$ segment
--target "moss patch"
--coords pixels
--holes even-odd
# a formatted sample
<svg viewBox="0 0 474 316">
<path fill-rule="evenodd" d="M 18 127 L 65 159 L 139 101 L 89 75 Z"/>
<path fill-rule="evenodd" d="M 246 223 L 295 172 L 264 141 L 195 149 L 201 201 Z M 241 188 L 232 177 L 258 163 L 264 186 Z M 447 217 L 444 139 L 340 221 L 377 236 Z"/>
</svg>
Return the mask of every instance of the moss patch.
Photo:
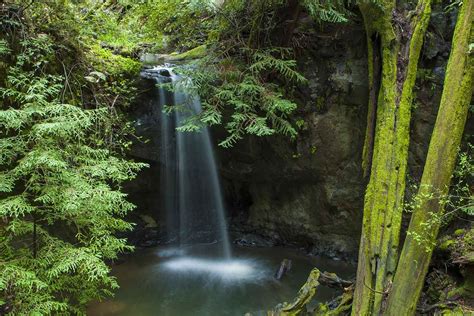
<svg viewBox="0 0 474 316">
<path fill-rule="evenodd" d="M 204 57 L 206 53 L 206 45 L 201 45 L 185 52 L 178 54 L 173 54 L 167 59 L 170 61 L 178 61 L 187 60 L 198 59 Z"/>
<path fill-rule="evenodd" d="M 91 49 L 87 54 L 88 59 L 90 59 L 92 64 L 96 70 L 106 72 L 110 75 L 114 76 L 115 75 L 125 74 L 134 76 L 140 72 L 141 66 L 140 62 L 130 58 L 119 55 L 112 54 L 114 53 L 108 49 L 100 47 L 99 45 L 94 45 Z"/>
</svg>

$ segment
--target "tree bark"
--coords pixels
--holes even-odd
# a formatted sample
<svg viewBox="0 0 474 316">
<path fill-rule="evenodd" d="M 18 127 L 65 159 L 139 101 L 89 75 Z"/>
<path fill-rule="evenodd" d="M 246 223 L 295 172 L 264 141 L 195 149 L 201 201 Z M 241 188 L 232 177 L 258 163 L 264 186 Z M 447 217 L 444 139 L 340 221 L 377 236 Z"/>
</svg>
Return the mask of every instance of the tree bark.
<svg viewBox="0 0 474 316">
<path fill-rule="evenodd" d="M 452 49 L 448 64 L 440 106 L 430 144 L 419 190 L 417 194 L 416 205 L 408 230 L 408 234 L 401 253 L 400 259 L 388 300 L 386 315 L 415 315 L 416 306 L 422 289 L 441 222 L 440 218 L 442 214 L 444 203 L 449 187 L 462 137 L 474 86 L 474 57 L 469 45 L 474 42 L 474 29 L 473 25 L 474 7 L 474 0 L 463 0 L 452 41 Z"/>
<path fill-rule="evenodd" d="M 352 311 L 352 315 L 379 315 L 385 294 L 393 276 L 398 258 L 398 250 L 409 141 L 409 127 L 411 115 L 412 92 L 416 77 L 417 66 L 423 39 L 429 20 L 431 9 L 431 0 L 420 0 L 414 12 L 405 12 L 397 8 L 395 1 L 385 1 L 376 3 L 366 2 L 359 5 L 364 19 L 369 49 L 369 81 L 372 91 L 378 91 L 378 96 L 369 101 L 369 124 L 374 124 L 372 128 L 368 126 L 364 151 L 364 168 L 369 168 L 369 158 L 371 158 L 370 169 L 370 178 L 365 195 L 362 236 L 360 244 L 356 286 Z M 379 54 L 381 70 L 377 70 L 375 54 Z M 371 113 L 375 113 L 375 118 L 370 117 Z M 379 88 L 374 85 L 379 81 Z M 380 73 L 380 79 L 376 78 Z"/>
</svg>

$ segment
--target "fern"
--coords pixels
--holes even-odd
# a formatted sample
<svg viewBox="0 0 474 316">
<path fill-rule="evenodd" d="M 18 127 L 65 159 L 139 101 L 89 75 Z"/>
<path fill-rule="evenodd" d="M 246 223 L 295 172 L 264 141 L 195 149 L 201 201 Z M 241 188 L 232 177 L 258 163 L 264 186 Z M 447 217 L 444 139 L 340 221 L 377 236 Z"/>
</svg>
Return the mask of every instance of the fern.
<svg viewBox="0 0 474 316">
<path fill-rule="evenodd" d="M 279 24 L 277 11 L 285 8 L 288 2 L 281 0 L 265 0 L 253 3 L 240 0 L 230 0 L 213 9 L 215 28 L 206 45 L 208 55 L 188 68 L 182 67 L 177 70 L 186 79 L 179 89 L 185 89 L 192 98 L 198 95 L 202 100 L 202 112 L 184 120 L 178 130 L 184 132 L 197 132 L 205 125 L 223 125 L 227 131 L 227 137 L 218 144 L 224 147 L 230 147 L 247 135 L 260 137 L 281 134 L 294 138 L 298 134 L 290 117 L 297 108 L 297 104 L 291 100 L 291 94 L 296 85 L 304 85 L 307 81 L 299 71 L 291 48 L 275 46 L 270 35 L 276 30 Z M 181 104 L 173 107 L 167 107 L 166 111 L 183 111 Z M 169 88 L 170 84 L 166 82 L 163 86 Z"/>
<path fill-rule="evenodd" d="M 312 17 L 318 20 L 333 23 L 342 23 L 347 22 L 349 17 L 352 16 L 351 11 L 347 10 L 347 6 L 350 5 L 351 1 L 335 0 L 336 1 L 320 0 L 304 0 L 303 2 L 308 11 Z"/>
<path fill-rule="evenodd" d="M 29 204 L 25 196 L 26 195 L 18 195 L 3 199 L 0 203 L 0 215 L 7 217 L 21 217 L 31 213 L 35 211 L 35 207 Z"/>
<path fill-rule="evenodd" d="M 218 144 L 223 147 L 230 147 L 246 135 L 254 135 L 259 137 L 280 134 L 295 137 L 297 133 L 288 118 L 297 109 L 297 104 L 286 98 L 277 85 L 265 81 L 265 77 L 269 74 L 274 74 L 290 84 L 305 84 L 306 80 L 296 69 L 296 64 L 295 60 L 283 59 L 286 55 L 290 53 L 289 49 L 278 48 L 253 50 L 244 47 L 241 53 L 250 55 L 251 65 L 234 68 L 231 72 L 221 71 L 221 67 L 205 59 L 199 65 L 199 70 L 182 68 L 178 70 L 185 76 L 192 78 L 192 85 L 187 84 L 183 86 L 191 97 L 197 94 L 203 99 L 202 105 L 203 109 L 202 113 L 190 117 L 182 123 L 178 130 L 184 132 L 197 132 L 205 125 L 224 124 L 229 136 Z M 173 107 L 167 107 L 165 111 L 186 111 L 180 104 Z"/>
<path fill-rule="evenodd" d="M 117 233 L 130 230 L 133 226 L 122 218 L 135 207 L 126 200 L 127 196 L 120 189 L 123 182 L 133 178 L 146 165 L 129 161 L 120 157 L 104 139 L 108 139 L 112 123 L 108 107 L 99 104 L 92 109 L 83 109 L 81 105 L 62 101 L 64 78 L 56 74 L 49 74 L 43 69 L 54 56 L 54 49 L 50 38 L 44 35 L 23 38 L 20 51 L 13 56 L 14 64 L 7 68 L 7 75 L 0 88 L 0 94 L 3 99 L 0 110 L 0 232 L 0 313 L 6 310 L 14 315 L 84 314 L 86 306 L 90 301 L 111 295 L 118 286 L 104 260 L 116 258 L 118 253 L 131 250 L 124 239 L 117 237 Z"/>
<path fill-rule="evenodd" d="M 3 40 L 0 39 L 0 56 L 2 55 L 6 55 L 10 53 L 10 49 L 7 41 Z"/>
<path fill-rule="evenodd" d="M 274 57 L 270 52 L 266 51 L 258 50 L 252 54 L 253 60 L 253 64 L 250 65 L 249 69 L 258 73 L 265 71 L 274 71 L 278 73 L 282 78 L 293 81 L 297 83 L 301 84 L 306 82 L 306 78 L 299 73 L 296 69 L 296 60 L 287 60 L 279 58 Z M 277 50 L 274 47 L 272 50 L 273 51 Z"/>
</svg>

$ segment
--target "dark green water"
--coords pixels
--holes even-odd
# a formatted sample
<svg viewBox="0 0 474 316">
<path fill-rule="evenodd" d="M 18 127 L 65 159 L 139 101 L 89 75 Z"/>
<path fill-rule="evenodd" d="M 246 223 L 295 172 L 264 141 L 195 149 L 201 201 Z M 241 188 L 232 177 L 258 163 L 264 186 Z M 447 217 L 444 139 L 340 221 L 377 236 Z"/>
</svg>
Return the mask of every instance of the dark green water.
<svg viewBox="0 0 474 316">
<path fill-rule="evenodd" d="M 268 310 L 280 302 L 292 300 L 314 266 L 347 278 L 353 275 L 355 268 L 345 263 L 322 258 L 306 256 L 295 250 L 282 248 L 234 248 L 232 261 L 215 260 L 215 254 L 220 248 L 216 245 L 199 245 L 184 250 L 180 255 L 173 249 L 159 248 L 139 250 L 124 263 L 114 267 L 113 272 L 121 286 L 114 299 L 92 305 L 88 311 L 88 315 L 98 316 L 103 315 L 136 315 L 140 316 L 157 315 L 162 316 L 243 315 L 248 311 L 258 315 L 258 311 Z M 275 280 L 273 276 L 284 258 L 292 259 L 292 270 L 280 281 Z M 337 295 L 333 290 L 320 286 L 315 301 L 326 301 Z"/>
</svg>

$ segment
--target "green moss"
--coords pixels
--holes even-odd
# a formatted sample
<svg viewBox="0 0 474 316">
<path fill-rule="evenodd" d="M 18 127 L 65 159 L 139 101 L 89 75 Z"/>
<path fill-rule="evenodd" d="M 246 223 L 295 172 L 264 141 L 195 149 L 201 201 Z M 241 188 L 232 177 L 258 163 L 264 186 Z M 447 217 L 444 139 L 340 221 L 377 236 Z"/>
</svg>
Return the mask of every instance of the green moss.
<svg viewBox="0 0 474 316">
<path fill-rule="evenodd" d="M 112 76 L 121 75 L 130 75 L 134 76 L 138 74 L 141 68 L 141 63 L 133 59 L 119 55 L 113 54 L 110 50 L 103 48 L 98 45 L 93 45 L 88 53 L 87 51 L 87 56 L 90 60 L 92 64 L 95 68 L 95 70 L 100 71 Z"/>
<path fill-rule="evenodd" d="M 445 309 L 441 311 L 441 315 L 444 316 L 459 316 L 470 315 L 472 312 L 473 311 L 469 312 L 464 310 L 460 307 L 457 307 L 453 309 Z"/>
<path fill-rule="evenodd" d="M 187 60 L 198 59 L 204 57 L 206 53 L 206 45 L 201 45 L 185 52 L 178 54 L 172 54 L 169 58 L 170 61 L 176 61 Z"/>
<path fill-rule="evenodd" d="M 408 61 L 403 83 L 398 80 L 398 65 L 400 56 L 401 44 L 398 40 L 391 16 L 385 13 L 393 11 L 395 1 L 385 1 L 378 5 L 367 3 L 359 5 L 364 18 L 367 35 L 370 42 L 374 36 L 380 38 L 382 72 L 380 89 L 377 102 L 375 132 L 371 166 L 369 166 L 369 135 L 367 135 L 364 147 L 363 168 L 371 168 L 370 178 L 365 197 L 363 228 L 354 301 L 353 315 L 377 315 L 381 313 L 383 294 L 392 280 L 398 260 L 398 248 L 402 214 L 409 141 L 409 128 L 411 116 L 412 94 L 423 37 L 427 27 L 430 14 L 430 0 L 423 0 L 414 24 L 415 28 L 410 43 Z M 374 66 L 369 59 L 369 72 Z M 374 79 L 371 75 L 368 80 L 373 83 Z M 370 58 L 374 52 L 369 52 Z"/>
<path fill-rule="evenodd" d="M 382 71 L 380 89 L 377 102 L 375 132 L 371 169 L 371 175 L 365 196 L 362 244 L 359 256 L 359 266 L 366 265 L 358 270 L 356 291 L 354 301 L 353 315 L 379 314 L 383 292 L 394 272 L 396 251 L 401 217 L 401 205 L 405 183 L 405 169 L 399 167 L 406 164 L 407 154 L 407 148 L 400 148 L 396 145 L 400 142 L 407 143 L 399 137 L 408 137 L 408 125 L 401 124 L 394 128 L 399 112 L 397 108 L 397 77 L 397 55 L 398 47 L 393 47 L 393 31 L 390 17 L 379 12 L 371 6 L 363 12 L 368 34 L 376 33 L 381 37 L 382 59 Z M 364 157 L 364 164 L 368 165 L 368 157 Z"/>
<path fill-rule="evenodd" d="M 473 90 L 473 77 L 474 57 L 467 54 L 469 43 L 473 41 L 474 31 L 472 24 L 474 13 L 474 0 L 464 0 L 457 21 L 453 39 L 451 53 L 448 63 L 443 91 L 437 118 L 431 139 L 420 187 L 417 196 L 419 201 L 413 213 L 405 243 L 401 253 L 400 258 L 388 301 L 386 315 L 413 315 L 416 311 L 417 302 L 421 293 L 441 221 L 432 219 L 441 218 L 443 211 L 443 198 L 446 194 L 450 184 L 468 112 L 470 100 Z M 458 260 L 465 260 L 461 256 Z"/>
<path fill-rule="evenodd" d="M 454 233 L 455 236 L 460 236 L 464 234 L 465 232 L 465 230 L 463 229 L 457 229 Z"/>
<path fill-rule="evenodd" d="M 474 229 L 472 228 L 468 230 L 464 229 L 459 229 L 454 232 L 453 235 L 445 236 L 439 240 L 437 248 L 442 251 L 450 251 L 451 261 L 455 262 L 466 263 L 474 263 Z"/>
<path fill-rule="evenodd" d="M 456 241 L 452 239 L 446 239 L 439 245 L 439 249 L 443 251 L 447 251 L 448 250 L 454 245 Z"/>
</svg>

